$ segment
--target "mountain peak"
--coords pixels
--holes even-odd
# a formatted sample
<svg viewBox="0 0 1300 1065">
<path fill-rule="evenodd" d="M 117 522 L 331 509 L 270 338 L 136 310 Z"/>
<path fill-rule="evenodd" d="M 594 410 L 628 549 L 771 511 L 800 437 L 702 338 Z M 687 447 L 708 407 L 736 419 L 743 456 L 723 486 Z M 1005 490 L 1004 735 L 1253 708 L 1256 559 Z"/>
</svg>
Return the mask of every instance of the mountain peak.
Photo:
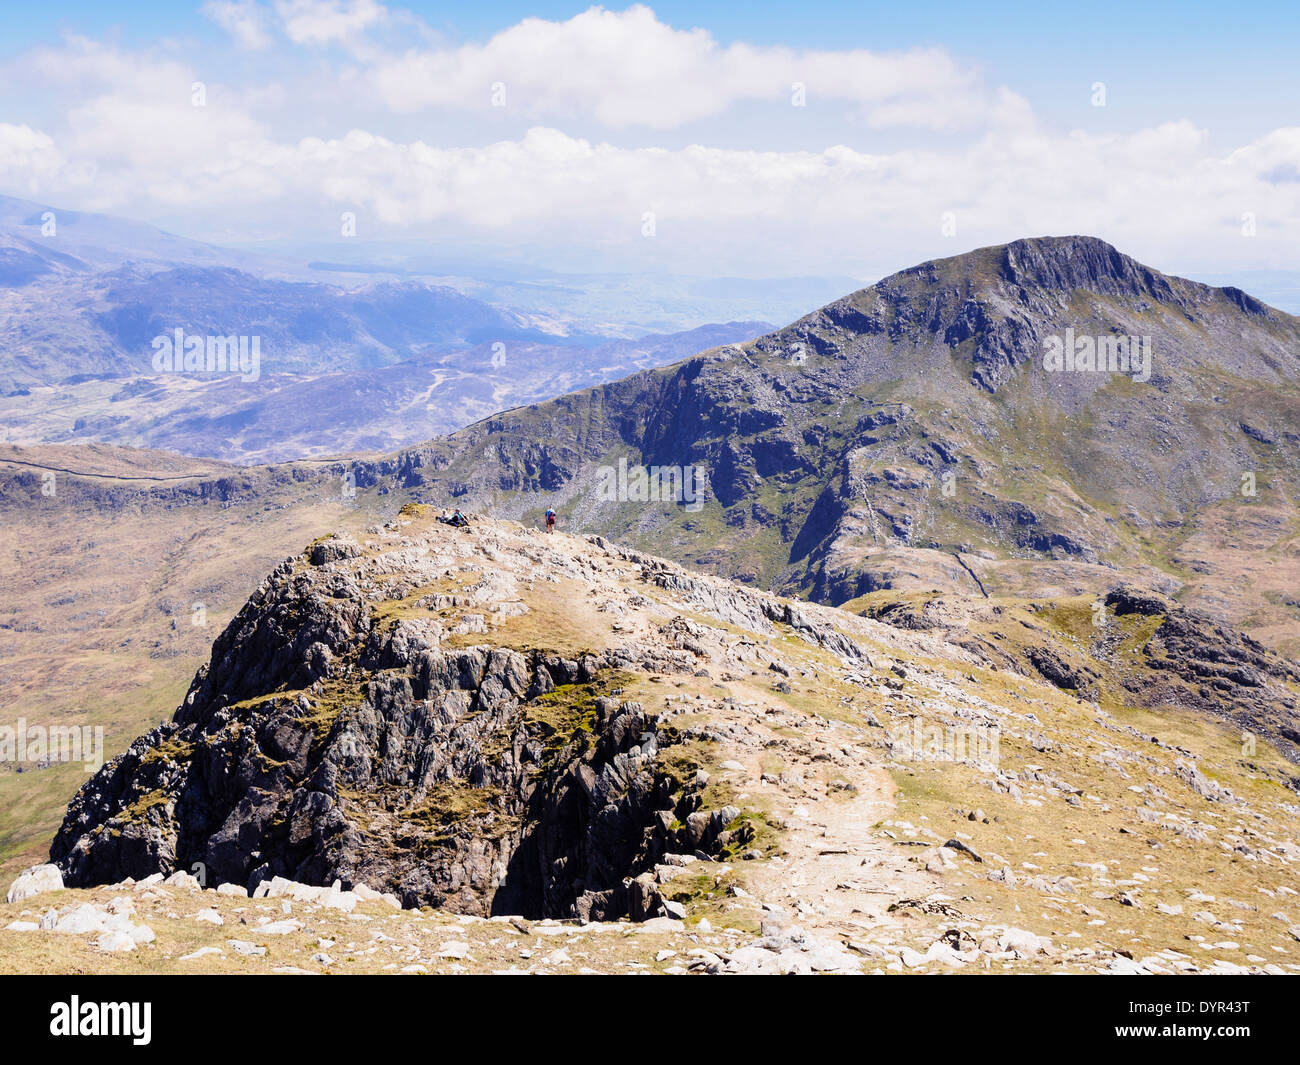
<svg viewBox="0 0 1300 1065">
<path fill-rule="evenodd" d="M 1172 291 L 1164 275 L 1140 263 L 1099 238 L 1082 235 L 1060 237 L 1024 238 L 1001 247 L 1002 276 L 1012 284 L 1068 291 L 1083 288 L 1100 293 L 1143 292 L 1169 299 Z"/>
<path fill-rule="evenodd" d="M 1172 299 L 1174 291 L 1165 275 L 1137 261 L 1100 238 L 1084 235 L 1021 238 L 1002 245 L 992 245 L 913 266 L 882 279 L 874 288 L 892 291 L 915 286 L 918 280 L 925 286 L 995 288 L 1009 284 L 1025 290 L 1067 292 L 1085 288 L 1103 295 L 1140 294 L 1159 299 Z"/>
<path fill-rule="evenodd" d="M 1030 293 L 1069 293 L 1083 289 L 1104 296 L 1124 296 L 1166 302 L 1184 309 L 1208 296 L 1220 295 L 1244 313 L 1274 319 L 1277 312 L 1263 302 L 1234 287 L 1217 287 L 1168 274 L 1146 265 L 1098 237 L 1086 235 L 1025 237 L 1000 245 L 992 245 L 910 267 L 880 280 L 873 289 L 892 291 L 910 288 L 917 284 L 982 289 L 1011 285 Z"/>
</svg>

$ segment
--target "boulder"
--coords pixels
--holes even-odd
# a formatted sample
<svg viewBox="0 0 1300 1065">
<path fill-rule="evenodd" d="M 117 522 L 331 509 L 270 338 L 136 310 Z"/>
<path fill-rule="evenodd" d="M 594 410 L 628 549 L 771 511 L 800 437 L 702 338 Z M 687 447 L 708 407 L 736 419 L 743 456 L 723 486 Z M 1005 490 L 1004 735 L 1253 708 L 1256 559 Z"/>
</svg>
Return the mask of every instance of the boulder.
<svg viewBox="0 0 1300 1065">
<path fill-rule="evenodd" d="M 314 543 L 309 550 L 309 561 L 314 566 L 322 566 L 335 561 L 357 557 L 361 554 L 361 549 L 357 542 L 347 537 L 336 536 Z"/>
<path fill-rule="evenodd" d="M 138 944 L 136 939 L 129 933 L 122 931 L 106 931 L 97 938 L 95 944 L 98 949 L 105 952 L 122 952 L 134 950 Z"/>
<path fill-rule="evenodd" d="M 59 868 L 51 863 L 29 867 L 13 882 L 8 891 L 6 901 L 12 904 L 42 892 L 64 889 L 62 874 Z"/>
</svg>

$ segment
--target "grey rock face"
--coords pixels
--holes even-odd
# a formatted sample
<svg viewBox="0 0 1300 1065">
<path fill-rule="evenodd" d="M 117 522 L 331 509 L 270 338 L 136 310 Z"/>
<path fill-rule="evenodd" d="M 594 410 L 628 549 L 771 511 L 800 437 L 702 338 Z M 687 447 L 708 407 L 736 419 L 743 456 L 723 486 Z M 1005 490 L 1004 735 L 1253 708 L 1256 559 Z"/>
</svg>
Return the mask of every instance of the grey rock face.
<svg viewBox="0 0 1300 1065">
<path fill-rule="evenodd" d="M 309 566 L 288 559 L 267 579 L 219 638 L 172 721 L 149 732 L 85 784 L 72 803 L 50 853 L 70 886 L 112 882 L 205 865 L 209 882 L 257 885 L 276 876 L 309 885 L 361 885 L 396 895 L 407 907 L 429 904 L 474 914 L 649 918 L 664 912 L 658 891 L 635 880 L 669 853 L 709 851 L 746 843 L 746 830 L 715 814 L 700 816 L 703 784 L 670 757 L 681 737 L 646 714 L 639 703 L 615 697 L 621 670 L 635 665 L 665 672 L 691 672 L 698 660 L 686 650 L 626 648 L 571 657 L 540 650 L 442 646 L 436 624 L 381 616 L 355 565 L 316 562 L 319 548 L 342 543 L 334 539 L 313 546 Z"/>
<path fill-rule="evenodd" d="M 1242 633 L 1198 611 L 1189 610 L 1154 595 L 1119 588 L 1108 596 L 1105 603 L 1119 615 L 1159 616 L 1163 619 L 1141 650 L 1141 661 L 1161 679 L 1156 684 L 1132 685 L 1130 692 L 1137 701 L 1152 704 L 1169 699 L 1225 719 L 1245 731 L 1279 746 L 1291 761 L 1300 761 L 1300 703 L 1294 694 L 1300 672 L 1291 662 Z"/>
<path fill-rule="evenodd" d="M 356 542 L 344 537 L 332 537 L 317 543 L 313 544 L 310 550 L 310 558 L 312 565 L 319 566 L 338 560 L 356 557 L 360 553 L 360 549 Z"/>
</svg>

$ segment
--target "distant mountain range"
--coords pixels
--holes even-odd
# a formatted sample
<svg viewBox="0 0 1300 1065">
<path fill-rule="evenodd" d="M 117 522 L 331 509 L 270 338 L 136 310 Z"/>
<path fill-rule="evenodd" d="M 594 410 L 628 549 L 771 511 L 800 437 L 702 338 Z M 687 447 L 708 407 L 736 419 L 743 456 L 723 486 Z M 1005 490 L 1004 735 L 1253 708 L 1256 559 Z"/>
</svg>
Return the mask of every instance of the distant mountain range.
<svg viewBox="0 0 1300 1065">
<path fill-rule="evenodd" d="M 0 218 L 0 391 L 75 382 L 93 376 L 120 378 L 152 373 L 153 339 L 179 328 L 194 336 L 259 336 L 263 375 L 341 372 L 392 364 L 432 348 L 467 346 L 485 341 L 599 342 L 601 338 L 567 337 L 538 328 L 529 318 L 466 296 L 452 288 L 413 281 L 377 281 L 351 288 L 271 276 L 236 266 L 238 256 L 141 227 L 85 215 L 54 213 L 49 237 L 41 233 L 43 210 L 19 215 L 12 200 Z"/>
<path fill-rule="evenodd" d="M 161 448 L 238 462 L 275 461 L 324 453 L 397 448 L 449 432 L 490 413 L 683 357 L 703 347 L 751 339 L 772 328 L 767 322 L 732 322 L 628 339 L 626 325 L 597 329 L 536 310 L 515 311 L 396 269 L 397 278 L 369 277 L 348 267 L 324 274 L 286 258 L 262 257 L 192 242 L 136 223 L 0 198 L 0 437 L 10 444 L 95 441 Z M 179 331 L 205 345 L 233 338 L 258 354 L 256 373 L 159 372 L 156 342 Z"/>
<path fill-rule="evenodd" d="M 592 348 L 521 340 L 485 342 L 457 350 L 422 355 L 389 365 L 333 373 L 274 374 L 249 383 L 236 376 L 197 380 L 186 375 L 101 376 L 22 390 L 3 399 L 9 441 L 71 442 L 88 439 L 138 447 L 168 448 L 185 454 L 241 462 L 269 462 L 361 451 L 389 451 L 440 436 L 508 407 L 545 400 L 554 395 L 678 360 L 701 349 L 752 339 L 772 328 L 763 322 L 732 322 L 668 335 L 608 341 Z"/>
</svg>

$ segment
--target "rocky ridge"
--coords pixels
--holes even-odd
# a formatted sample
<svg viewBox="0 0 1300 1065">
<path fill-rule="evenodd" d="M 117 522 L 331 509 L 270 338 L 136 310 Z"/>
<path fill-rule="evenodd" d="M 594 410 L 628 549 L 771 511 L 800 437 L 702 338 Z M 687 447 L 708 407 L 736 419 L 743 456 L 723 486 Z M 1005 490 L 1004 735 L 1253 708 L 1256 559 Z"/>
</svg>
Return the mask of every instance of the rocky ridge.
<svg viewBox="0 0 1300 1065">
<path fill-rule="evenodd" d="M 180 971 L 248 968 L 481 970 L 882 971 L 974 966 L 1075 971 L 1289 971 L 1297 929 L 1289 884 L 1300 808 L 1285 789 L 1286 763 L 1266 742 L 1245 758 L 1228 731 L 1201 717 L 1167 720 L 1139 707 L 1101 707 L 1032 673 L 995 668 L 944 628 L 913 629 L 755 592 L 616 545 L 484 520 L 460 533 L 416 508 L 357 539 L 328 537 L 277 568 L 222 635 L 172 722 L 143 737 L 81 790 L 51 851 L 58 872 L 37 871 L 5 906 L 8 943 L 32 942 L 87 905 L 56 940 L 74 951 L 109 949 L 77 936 L 133 932 L 95 915 L 126 896 L 156 939 L 113 952 L 128 969 L 146 954 Z M 529 935 L 562 936 L 566 946 L 537 953 Z M 368 942 L 363 917 L 385 922 Z M 223 938 L 211 913 L 240 930 Z"/>
</svg>

